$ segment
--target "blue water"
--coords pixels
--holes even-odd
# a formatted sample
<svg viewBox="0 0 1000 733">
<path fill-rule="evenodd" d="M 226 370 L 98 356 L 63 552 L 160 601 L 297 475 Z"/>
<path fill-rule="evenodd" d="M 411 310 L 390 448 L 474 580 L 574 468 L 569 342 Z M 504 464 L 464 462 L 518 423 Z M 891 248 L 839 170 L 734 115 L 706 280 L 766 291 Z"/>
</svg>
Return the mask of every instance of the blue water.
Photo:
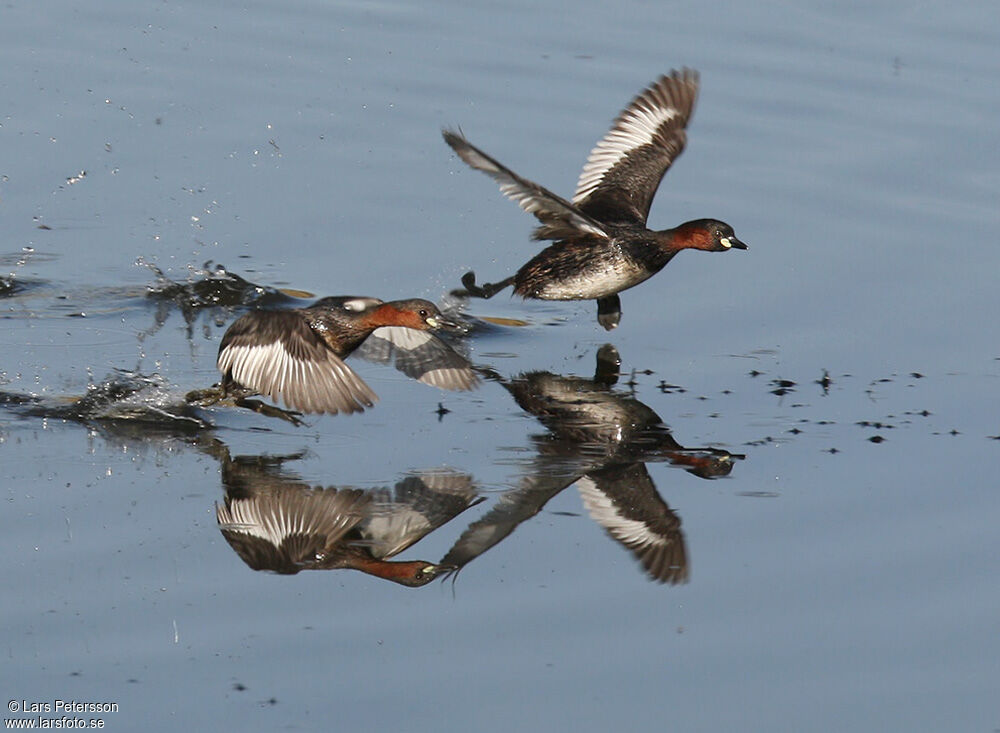
<svg viewBox="0 0 1000 733">
<path fill-rule="evenodd" d="M 531 371 L 589 379 L 603 343 L 621 352 L 623 374 L 611 393 L 655 410 L 681 445 L 741 454 L 728 476 L 707 481 L 664 459 L 645 465 L 657 492 L 681 521 L 690 582 L 661 586 L 590 517 L 577 486 L 569 486 L 451 581 L 411 590 L 350 570 L 280 576 L 249 570 L 219 533 L 214 506 L 224 498 L 219 443 L 234 456 L 292 455 L 281 475 L 314 486 L 374 489 L 441 466 L 468 474 L 484 500 L 399 556 L 438 562 L 467 529 L 528 482 L 571 472 L 594 457 L 550 453 L 562 439 L 490 379 L 475 393 L 441 393 L 380 365 L 354 364 L 382 401 L 363 416 L 310 418 L 303 427 L 224 407 L 203 411 L 215 430 L 189 432 L 45 418 L 8 406 L 0 411 L 4 659 L 0 687 L 10 701 L 117 701 L 119 712 L 102 714 L 109 730 L 199 728 L 473 730 L 668 727 L 684 730 L 995 730 L 1000 651 L 996 582 L 998 328 L 997 321 L 1000 25 L 993 5 L 636 3 L 357 3 L 11 2 L 0 10 L 0 216 L 0 391 L 62 404 L 121 371 L 157 375 L 162 404 L 214 382 L 218 339 L 239 308 L 192 310 L 146 296 L 157 266 L 174 282 L 197 282 L 208 260 L 259 284 L 316 293 L 442 299 L 469 268 L 486 281 L 506 276 L 533 254 L 532 220 L 450 152 L 438 132 L 449 125 L 521 174 L 569 196 L 586 155 L 627 100 L 659 74 L 685 65 L 701 71 L 701 91 L 686 150 L 665 178 L 649 218 L 655 228 L 706 215 L 732 223 L 749 252 L 681 255 L 653 280 L 623 294 L 623 324 L 609 335 L 595 323 L 593 303 L 471 301 L 468 315 L 522 320 L 468 338 L 471 360 L 508 381 Z"/>
</svg>

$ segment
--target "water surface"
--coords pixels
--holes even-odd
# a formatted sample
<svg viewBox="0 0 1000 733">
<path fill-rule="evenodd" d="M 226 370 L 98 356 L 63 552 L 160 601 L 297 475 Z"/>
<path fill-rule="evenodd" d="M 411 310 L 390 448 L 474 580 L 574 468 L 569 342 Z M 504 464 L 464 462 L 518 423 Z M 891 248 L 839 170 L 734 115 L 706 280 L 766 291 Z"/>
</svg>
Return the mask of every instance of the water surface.
<svg viewBox="0 0 1000 733">
<path fill-rule="evenodd" d="M 12 1 L 0 13 L 3 246 L 0 250 L 0 459 L 4 468 L 4 691 L 18 701 L 115 701 L 120 711 L 104 715 L 109 729 L 201 727 L 509 730 L 511 725 L 596 730 L 623 725 L 714 730 L 991 730 L 999 726 L 994 691 L 998 674 L 996 488 L 997 301 L 1000 35 L 992 6 L 759 4 L 752 9 L 719 4 L 519 3 L 473 8 L 457 4 L 107 2 L 100 6 Z M 527 177 L 569 196 L 586 154 L 624 103 L 659 74 L 682 65 L 699 69 L 703 84 L 686 151 L 666 176 L 649 218 L 659 228 L 704 215 L 729 221 L 751 250 L 720 255 L 682 254 L 653 280 L 623 295 L 623 324 L 610 334 L 596 325 L 593 303 L 471 301 L 465 314 L 524 322 L 473 331 L 463 346 L 489 377 L 476 392 L 439 392 L 381 364 L 354 364 L 382 400 L 363 416 L 311 418 L 301 427 L 233 408 L 182 409 L 184 393 L 215 382 L 215 354 L 224 328 L 245 307 L 293 302 L 280 292 L 444 299 L 468 268 L 490 281 L 507 275 L 534 253 L 530 219 L 442 143 L 439 128 L 459 125 L 471 141 Z M 455 580 L 409 589 L 350 569 L 279 574 L 253 571 L 227 543 L 215 519 L 233 460 L 304 490 L 377 490 L 441 471 L 463 476 L 481 500 L 395 558 L 463 561 Z M 601 521 L 628 484 L 673 532 L 675 571 L 661 584 Z M 519 388 L 541 381 L 583 391 L 605 411 L 568 421 L 541 411 Z M 250 285 L 225 298 L 207 286 L 222 265 Z M 469 549 L 469 538 L 500 516 L 507 537 Z M 616 379 L 594 373 L 607 343 L 621 356 Z M 166 280 L 193 288 L 164 292 Z"/>
</svg>

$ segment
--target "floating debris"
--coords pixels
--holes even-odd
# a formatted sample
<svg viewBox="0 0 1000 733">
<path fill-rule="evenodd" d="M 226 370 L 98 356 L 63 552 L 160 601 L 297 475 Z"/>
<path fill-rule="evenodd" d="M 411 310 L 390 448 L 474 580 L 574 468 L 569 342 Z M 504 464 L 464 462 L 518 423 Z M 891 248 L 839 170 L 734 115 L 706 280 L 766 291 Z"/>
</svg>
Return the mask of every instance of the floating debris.
<svg viewBox="0 0 1000 733">
<path fill-rule="evenodd" d="M 856 422 L 855 424 L 862 427 L 868 427 L 878 429 L 895 429 L 896 426 L 889 424 L 876 421 L 869 421 L 865 420 Z"/>
<path fill-rule="evenodd" d="M 771 385 L 775 387 L 775 389 L 771 390 L 771 393 L 778 396 L 782 396 L 795 391 L 796 382 L 784 379 L 775 379 L 770 382 Z"/>
<path fill-rule="evenodd" d="M 524 327 L 530 325 L 528 321 L 520 319 L 500 317 L 484 316 L 480 316 L 479 319 L 488 323 L 495 325 L 509 327 Z"/>
<path fill-rule="evenodd" d="M 86 393 L 79 397 L 44 398 L 15 392 L 0 392 L 0 405 L 26 417 L 52 418 L 84 423 L 124 423 L 190 431 L 195 431 L 213 427 L 190 404 L 169 392 L 163 379 L 158 374 L 148 375 L 120 370 L 99 383 L 90 385 Z"/>
<path fill-rule="evenodd" d="M 295 298 L 273 287 L 259 285 L 227 270 L 225 266 L 208 261 L 204 263 L 201 269 L 193 270 L 189 282 L 181 283 L 169 279 L 155 264 L 149 263 L 140 258 L 135 263 L 150 269 L 157 276 L 158 282 L 147 287 L 147 294 L 149 298 L 170 300 L 185 309 L 194 309 L 210 307 L 222 307 L 276 305 L 295 303 Z"/>
</svg>

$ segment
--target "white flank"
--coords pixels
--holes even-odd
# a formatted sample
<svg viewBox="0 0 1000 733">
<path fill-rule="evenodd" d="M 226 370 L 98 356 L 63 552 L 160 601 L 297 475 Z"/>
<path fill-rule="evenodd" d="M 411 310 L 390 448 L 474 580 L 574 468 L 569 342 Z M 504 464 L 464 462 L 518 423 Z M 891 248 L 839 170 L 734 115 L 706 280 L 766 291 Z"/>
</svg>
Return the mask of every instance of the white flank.
<svg viewBox="0 0 1000 733">
<path fill-rule="evenodd" d="M 343 307 L 347 310 L 354 312 L 360 312 L 365 310 L 370 306 L 378 304 L 379 300 L 368 298 L 360 298 L 356 299 L 348 300 L 343 303 Z"/>
</svg>

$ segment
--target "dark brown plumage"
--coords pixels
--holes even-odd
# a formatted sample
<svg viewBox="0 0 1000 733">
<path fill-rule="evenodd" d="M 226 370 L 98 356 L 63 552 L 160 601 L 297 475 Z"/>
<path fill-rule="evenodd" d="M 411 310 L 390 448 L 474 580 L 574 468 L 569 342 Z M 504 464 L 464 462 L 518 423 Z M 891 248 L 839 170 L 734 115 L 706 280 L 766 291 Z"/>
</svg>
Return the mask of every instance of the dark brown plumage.
<svg viewBox="0 0 1000 733">
<path fill-rule="evenodd" d="M 339 296 L 323 299 L 304 309 L 276 311 L 252 311 L 243 315 L 228 328 L 220 344 L 217 365 L 223 375 L 223 390 L 242 388 L 282 401 L 292 409 L 310 413 L 360 412 L 379 398 L 343 360 L 374 334 L 395 348 L 397 361 L 411 376 L 444 389 L 470 389 L 479 381 L 468 363 L 448 346 L 427 331 L 438 327 L 457 328 L 457 324 L 445 318 L 433 303 L 418 299 L 384 302 L 375 298 Z"/>
<path fill-rule="evenodd" d="M 389 517 L 395 505 L 378 503 L 376 495 L 355 489 L 304 488 L 289 480 L 287 487 L 256 489 L 247 497 L 227 496 L 225 502 L 216 506 L 217 521 L 223 536 L 248 566 L 255 570 L 267 570 L 283 574 L 294 574 L 304 570 L 354 569 L 410 587 L 423 586 L 451 567 L 420 560 L 389 562 L 389 558 L 409 547 L 436 527 L 430 524 L 408 532 L 405 527 L 388 534 L 384 530 L 373 535 L 365 528 L 380 516 Z M 471 504 L 471 499 L 459 504 L 449 519 Z"/>
<path fill-rule="evenodd" d="M 620 319 L 619 292 L 641 283 L 662 269 L 677 252 L 687 248 L 714 251 L 748 248 L 735 235 L 731 226 L 715 219 L 695 219 L 670 230 L 654 231 L 645 226 L 651 203 L 662 177 L 687 143 L 685 129 L 692 114 L 698 91 L 698 74 L 691 69 L 684 69 L 662 76 L 639 95 L 618 115 L 609 132 L 593 149 L 581 173 L 571 202 L 524 178 L 469 143 L 461 134 L 446 129 L 443 137 L 464 162 L 498 181 L 501 191 L 542 222 L 534 231 L 534 239 L 555 242 L 525 264 L 516 274 L 497 283 L 477 285 L 474 273 L 467 273 L 462 281 L 470 295 L 487 298 L 511 284 L 521 297 L 554 300 L 598 300 L 600 322 L 608 329 L 615 327 Z"/>
<path fill-rule="evenodd" d="M 680 518 L 659 495 L 644 463 L 664 460 L 706 480 L 728 475 L 739 456 L 714 448 L 685 448 L 677 442 L 658 414 L 633 395 L 612 390 L 622 361 L 615 347 L 606 344 L 598 351 L 596 372 L 592 379 L 533 372 L 502 383 L 522 409 L 536 417 L 548 430 L 546 435 L 533 437 L 539 452 L 515 489 L 505 492 L 492 509 L 467 528 L 440 562 L 460 569 L 512 534 L 519 525 L 539 513 L 552 498 L 575 482 L 590 516 L 637 558 L 650 578 L 667 585 L 687 582 L 689 572 L 685 540 Z"/>
</svg>

